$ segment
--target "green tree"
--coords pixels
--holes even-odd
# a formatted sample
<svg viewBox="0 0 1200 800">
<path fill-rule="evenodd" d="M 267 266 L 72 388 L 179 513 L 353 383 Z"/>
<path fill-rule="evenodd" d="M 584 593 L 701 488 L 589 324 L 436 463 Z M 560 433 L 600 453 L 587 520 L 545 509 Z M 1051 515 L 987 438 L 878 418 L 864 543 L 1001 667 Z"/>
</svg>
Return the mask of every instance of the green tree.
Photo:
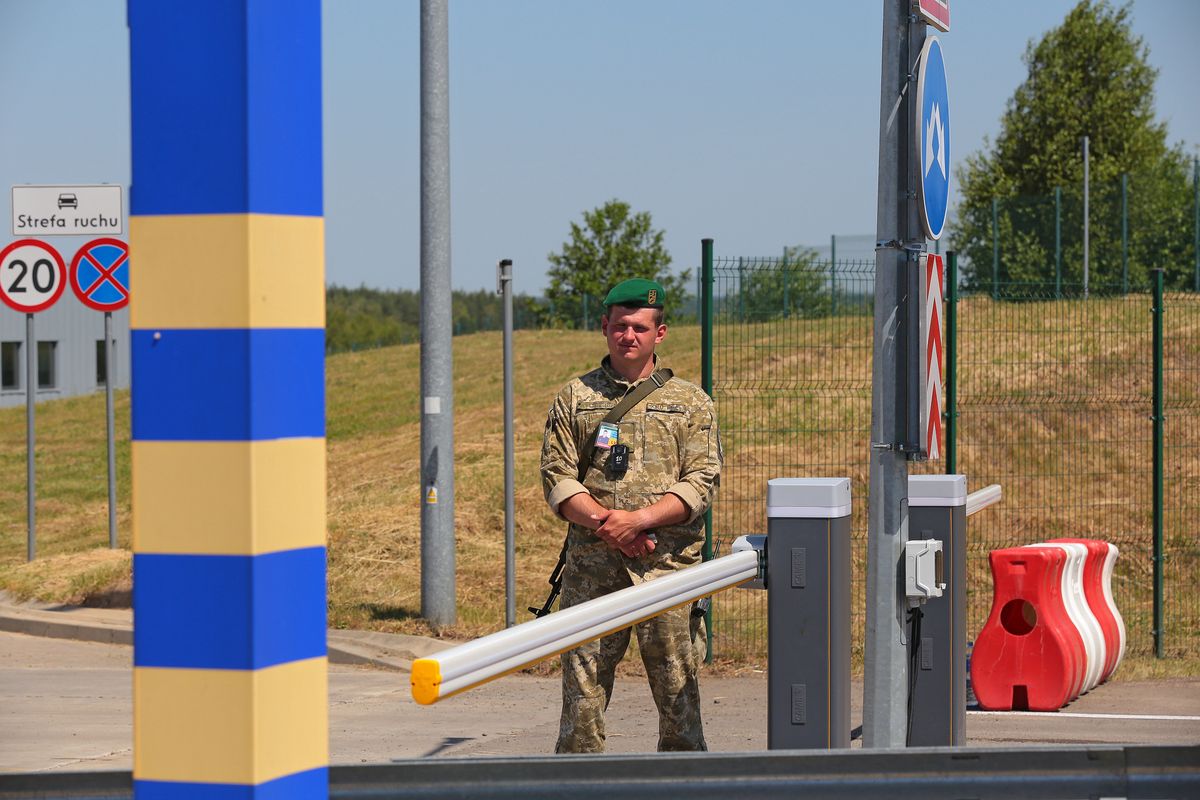
<svg viewBox="0 0 1200 800">
<path fill-rule="evenodd" d="M 671 257 L 663 245 L 663 230 L 654 230 L 649 212 L 633 213 L 628 203 L 614 199 L 595 209 L 583 212 L 583 225 L 571 222 L 570 237 L 559 252 L 547 255 L 552 266 L 547 273 L 550 279 L 547 295 L 550 304 L 549 317 L 553 323 L 567 327 L 591 327 L 602 312 L 601 303 L 611 287 L 620 281 L 632 278 L 652 279 L 662 284 L 667 296 L 666 310 L 669 318 L 685 299 L 690 269 L 677 276 L 670 272 Z"/>
<path fill-rule="evenodd" d="M 783 260 L 755 260 L 741 266 L 739 280 L 741 296 L 736 300 L 745 319 L 754 321 L 792 317 L 816 317 L 829 315 L 831 308 L 831 298 L 829 276 L 826 266 L 818 263 L 816 250 L 802 247 L 785 248 Z M 736 302 L 734 298 L 727 298 L 726 303 Z"/>
<path fill-rule="evenodd" d="M 1145 286 L 1148 269 L 1165 267 L 1169 286 L 1184 284 L 1191 253 L 1189 166 L 1181 145 L 1167 146 L 1165 124 L 1154 119 L 1154 85 L 1158 73 L 1148 64 L 1148 47 L 1131 30 L 1128 7 L 1115 8 L 1105 0 L 1081 0 L 1058 26 L 1027 47 L 1024 59 L 1029 74 L 1008 102 L 994 146 L 985 141 L 984 151 L 970 155 L 959 172 L 961 201 L 949 235 L 964 259 L 964 276 L 974 288 L 990 288 L 993 278 L 993 225 L 999 230 L 999 282 L 1023 284 L 1038 293 L 1055 282 L 1055 189 L 1061 188 L 1061 261 L 1064 287 L 1082 284 L 1082 138 L 1089 136 L 1090 166 L 1090 216 L 1089 283 L 1093 290 L 1117 289 L 1122 286 L 1121 175 L 1127 175 L 1126 196 L 1129 209 L 1129 286 Z"/>
</svg>

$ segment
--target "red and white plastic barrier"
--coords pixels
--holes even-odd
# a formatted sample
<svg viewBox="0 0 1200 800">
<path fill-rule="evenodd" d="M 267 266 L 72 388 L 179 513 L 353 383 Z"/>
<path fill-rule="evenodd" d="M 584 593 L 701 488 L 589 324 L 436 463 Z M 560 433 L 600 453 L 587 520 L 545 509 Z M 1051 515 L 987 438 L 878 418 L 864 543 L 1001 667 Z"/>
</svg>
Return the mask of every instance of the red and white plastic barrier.
<svg viewBox="0 0 1200 800">
<path fill-rule="evenodd" d="M 1125 626 L 1111 595 L 1111 577 L 1118 551 L 1116 546 L 1100 540 L 1061 538 L 1035 545 L 991 551 L 989 558 L 994 580 L 993 606 L 988 619 L 975 641 L 971 662 L 971 684 L 980 706 L 992 710 L 1056 710 L 1111 677 L 1125 652 Z"/>
</svg>

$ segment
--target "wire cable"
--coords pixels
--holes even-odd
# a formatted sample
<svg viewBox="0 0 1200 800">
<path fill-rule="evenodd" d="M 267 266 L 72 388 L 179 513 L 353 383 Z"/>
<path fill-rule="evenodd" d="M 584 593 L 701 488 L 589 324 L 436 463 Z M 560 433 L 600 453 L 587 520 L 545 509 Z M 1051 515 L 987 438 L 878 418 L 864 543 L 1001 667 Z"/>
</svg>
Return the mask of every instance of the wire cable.
<svg viewBox="0 0 1200 800">
<path fill-rule="evenodd" d="M 909 668 L 909 678 L 906 720 L 906 746 L 911 746 L 913 722 L 914 699 L 921 641 L 921 623 L 923 612 L 919 605 L 908 610 L 911 626 Z"/>
</svg>

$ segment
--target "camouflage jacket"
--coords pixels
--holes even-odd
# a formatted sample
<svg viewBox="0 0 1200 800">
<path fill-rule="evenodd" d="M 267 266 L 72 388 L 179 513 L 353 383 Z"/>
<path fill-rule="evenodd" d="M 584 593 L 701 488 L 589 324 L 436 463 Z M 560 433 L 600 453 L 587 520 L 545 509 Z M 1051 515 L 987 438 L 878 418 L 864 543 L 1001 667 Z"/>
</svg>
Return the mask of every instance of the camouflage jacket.
<svg viewBox="0 0 1200 800">
<path fill-rule="evenodd" d="M 629 383 L 613 370 L 606 356 L 600 367 L 569 382 L 558 394 L 549 409 L 541 455 L 541 474 L 545 498 L 556 515 L 563 500 L 586 490 L 605 508 L 633 510 L 650 506 L 668 492 L 677 495 L 691 512 L 686 522 L 653 530 L 659 541 L 654 553 L 628 566 L 634 574 L 676 569 L 699 562 L 704 537 L 703 514 L 715 498 L 723 458 L 713 402 L 698 386 L 675 377 L 630 409 L 618 423 L 618 442 L 630 448 L 628 469 L 624 476 L 616 479 L 607 468 L 611 450 L 597 447 L 581 483 L 579 479 L 580 457 L 604 416 L 641 381 Z M 590 546 L 598 542 L 593 532 L 571 523 L 568 540 Z"/>
</svg>

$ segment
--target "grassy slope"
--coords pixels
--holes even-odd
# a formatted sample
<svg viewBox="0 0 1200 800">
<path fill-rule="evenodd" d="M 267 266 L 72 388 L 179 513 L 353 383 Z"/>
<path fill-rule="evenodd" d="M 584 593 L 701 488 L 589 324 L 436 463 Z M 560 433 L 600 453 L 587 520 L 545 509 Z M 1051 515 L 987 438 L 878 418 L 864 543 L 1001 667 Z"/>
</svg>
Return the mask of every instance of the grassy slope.
<svg viewBox="0 0 1200 800">
<path fill-rule="evenodd" d="M 458 625 L 435 632 L 420 618 L 419 351 L 415 344 L 334 356 L 327 360 L 330 625 L 464 637 L 499 628 L 505 616 L 501 338 L 497 332 L 455 338 L 456 524 Z M 103 395 L 47 403 L 38 406 L 38 561 L 25 565 L 24 409 L 0 409 L 0 586 L 17 595 L 61 602 L 127 603 L 129 551 L 108 551 Z M 525 606 L 541 604 L 561 542 L 564 524 L 552 517 L 542 499 L 536 464 L 545 412 L 556 389 L 572 376 L 593 367 L 604 349 L 597 332 L 520 331 L 515 335 L 517 619 L 528 619 Z M 1077 418 L 1068 412 L 1057 421 L 1062 430 L 1039 430 L 1013 440 L 999 436 L 1004 419 L 980 418 L 978 436 L 963 432 L 961 467 L 969 472 L 982 464 L 1017 460 L 1018 454 L 989 448 L 992 437 L 1028 448 L 1031 439 L 1079 438 L 1081 426 L 1103 426 L 1103 420 Z M 1023 362 L 1026 366 L 988 380 L 1019 394 L 1032 378 L 1020 374 L 1039 358 L 1037 325 L 1018 324 L 1026 335 L 1004 342 L 1002 358 L 983 337 L 965 338 L 963 361 L 992 362 L 1002 373 Z M 120 545 L 129 547 L 129 393 L 117 394 Z M 693 327 L 673 327 L 662 351 L 678 375 L 699 382 L 699 331 Z M 1101 363 L 1055 379 L 1059 386 L 1078 384 L 1091 393 L 1122 393 L 1126 375 Z M 1130 663 L 1122 668 L 1123 677 L 1195 673 L 1200 654 L 1177 661 Z M 1005 528 L 1015 524 L 1025 542 L 1059 532 L 1036 529 L 1037 509 L 1023 508 L 1006 513 Z M 869 327 L 836 332 L 851 361 L 869 353 Z M 1197 431 L 1188 431 L 1181 452 L 1198 453 Z M 1103 352 L 1062 354 L 1104 362 Z M 1010 313 L 1031 314 L 1032 307 L 1009 306 Z M 981 573 L 972 576 L 985 586 L 991 578 Z M 1090 505 L 1071 512 L 1087 518 Z M 1023 456 L 1036 461 L 1046 456 L 1031 452 Z"/>
<path fill-rule="evenodd" d="M 415 344 L 333 356 L 327 360 L 328 505 L 330 625 L 430 634 L 420 613 L 419 350 Z M 119 551 L 107 550 L 107 500 L 103 394 L 41 404 L 37 407 L 37 561 L 26 565 L 24 407 L 0 410 L 0 586 L 17 596 L 57 602 L 128 603 L 130 557 L 129 394 L 117 393 Z M 469 636 L 503 625 L 505 611 L 504 548 L 502 339 L 500 333 L 481 333 L 454 340 L 455 393 L 457 594 L 460 623 L 442 635 Z M 537 463 L 546 410 L 555 392 L 569 377 L 594 367 L 604 349 L 598 332 L 518 331 L 514 337 L 516 521 L 518 610 L 543 602 L 546 577 L 557 558 L 565 525 L 551 515 L 542 498 Z M 699 336 L 697 328 L 672 328 L 661 351 L 680 376 L 699 381 Z"/>
</svg>

